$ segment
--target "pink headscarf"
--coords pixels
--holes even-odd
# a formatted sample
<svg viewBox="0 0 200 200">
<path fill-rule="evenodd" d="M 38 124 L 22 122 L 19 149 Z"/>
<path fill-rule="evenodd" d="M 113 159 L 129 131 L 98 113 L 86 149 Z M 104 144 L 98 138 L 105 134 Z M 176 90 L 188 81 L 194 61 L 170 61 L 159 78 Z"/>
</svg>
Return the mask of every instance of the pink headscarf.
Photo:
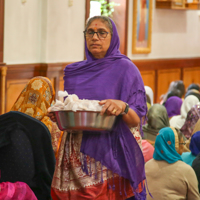
<svg viewBox="0 0 200 200">
<path fill-rule="evenodd" d="M 0 196 L 0 200 L 37 200 L 36 196 L 27 184 L 23 182 L 17 182 L 13 183 L 9 182 L 3 182 L 1 183 L 0 184 L 0 191 L 1 195 Z"/>
<path fill-rule="evenodd" d="M 153 158 L 154 148 L 148 141 L 144 140 L 142 140 L 142 144 L 143 154 L 145 162 L 145 163 L 151 159 Z"/>
</svg>

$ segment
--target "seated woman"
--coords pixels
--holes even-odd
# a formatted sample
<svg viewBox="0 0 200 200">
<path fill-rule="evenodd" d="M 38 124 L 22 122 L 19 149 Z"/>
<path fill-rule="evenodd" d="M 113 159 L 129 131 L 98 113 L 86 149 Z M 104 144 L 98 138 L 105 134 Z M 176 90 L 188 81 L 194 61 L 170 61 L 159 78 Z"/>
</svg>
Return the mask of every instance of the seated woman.
<svg viewBox="0 0 200 200">
<path fill-rule="evenodd" d="M 200 152 L 194 160 L 192 164 L 192 168 L 193 168 L 195 172 L 197 177 L 198 183 L 199 193 L 200 191 Z"/>
<path fill-rule="evenodd" d="M 147 193 L 147 200 L 153 199 L 158 200 L 166 200 L 164 199 L 171 200 L 179 199 L 194 200 L 199 200 L 200 196 L 198 190 L 198 185 L 196 176 L 193 169 L 188 165 L 182 161 L 181 156 L 183 149 L 183 138 L 181 132 L 177 132 L 174 128 L 167 127 L 160 130 L 155 142 L 155 149 L 154 153 L 153 158 L 145 164 L 146 175 L 148 184 L 149 190 L 153 198 Z"/>
<path fill-rule="evenodd" d="M 167 111 L 169 119 L 170 118 L 174 116 L 179 115 L 180 115 L 180 111 L 182 103 L 182 99 L 181 98 L 176 96 L 171 96 L 173 97 L 168 98 L 166 102 L 165 103 L 165 107 Z"/>
<path fill-rule="evenodd" d="M 154 104 L 149 110 L 147 116 L 147 124 L 143 125 L 142 129 L 144 134 L 143 139 L 149 140 L 151 144 L 154 143 L 154 142 L 159 131 L 161 129 L 165 127 L 169 127 L 169 120 L 168 115 L 166 109 L 163 105 L 158 104 Z"/>
<path fill-rule="evenodd" d="M 58 128 L 56 124 L 57 123 L 52 122 L 48 116 L 46 116 L 48 111 L 46 110 L 50 107 L 54 100 L 55 94 L 55 92 L 51 82 L 47 77 L 38 76 L 33 78 L 28 82 L 11 109 L 11 111 L 19 111 L 39 120 L 45 124 L 49 130 L 51 134 L 52 142 L 53 149 L 56 157 L 59 146 L 62 133 Z"/>
<path fill-rule="evenodd" d="M 173 117 L 170 120 L 170 126 L 174 127 L 178 129 L 181 129 L 184 124 L 188 113 L 191 108 L 199 102 L 199 100 L 196 96 L 192 95 L 191 95 L 187 97 L 186 97 L 183 102 L 181 108 L 181 114 Z"/>
<path fill-rule="evenodd" d="M 191 166 L 192 166 L 193 161 L 200 152 L 200 131 L 196 132 L 196 133 L 192 135 L 190 144 L 189 149 L 190 147 L 191 152 L 184 152 L 181 156 L 184 162 Z"/>
<path fill-rule="evenodd" d="M 198 121 L 200 117 L 200 102 L 198 103 L 191 108 L 190 110 L 187 114 L 187 116 L 184 124 L 180 130 L 181 130 L 181 131 L 188 140 L 192 135 L 197 122 L 198 122 Z"/>
</svg>

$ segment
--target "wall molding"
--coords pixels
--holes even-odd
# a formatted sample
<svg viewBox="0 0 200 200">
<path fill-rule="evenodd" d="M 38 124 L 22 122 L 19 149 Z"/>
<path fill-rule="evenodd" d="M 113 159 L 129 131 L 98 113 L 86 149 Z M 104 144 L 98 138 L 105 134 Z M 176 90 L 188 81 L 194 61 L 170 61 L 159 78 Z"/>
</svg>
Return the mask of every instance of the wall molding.
<svg viewBox="0 0 200 200">
<path fill-rule="evenodd" d="M 195 67 L 199 67 L 200 65 L 200 57 L 195 57 L 193 58 L 178 58 L 160 59 L 154 59 L 136 60 L 132 60 L 133 63 L 137 66 L 140 71 L 149 70 L 157 70 L 173 68 L 182 68 Z"/>
</svg>

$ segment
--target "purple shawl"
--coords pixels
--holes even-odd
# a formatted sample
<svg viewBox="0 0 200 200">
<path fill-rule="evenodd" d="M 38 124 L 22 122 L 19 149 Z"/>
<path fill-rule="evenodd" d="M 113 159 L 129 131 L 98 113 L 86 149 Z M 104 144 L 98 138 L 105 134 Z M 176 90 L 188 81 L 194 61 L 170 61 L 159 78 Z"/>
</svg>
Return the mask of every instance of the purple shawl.
<svg viewBox="0 0 200 200">
<path fill-rule="evenodd" d="M 189 147 L 193 155 L 197 156 L 200 152 L 200 131 L 197 131 L 196 133 L 192 135 L 190 145 Z"/>
<path fill-rule="evenodd" d="M 144 86 L 140 73 L 136 66 L 132 63 L 130 59 L 120 53 L 119 48 L 120 42 L 116 27 L 113 21 L 111 20 L 113 28 L 113 34 L 110 46 L 104 58 L 100 59 L 95 59 L 88 50 L 85 42 L 85 49 L 87 60 L 67 65 L 64 71 L 64 89 L 70 94 L 76 94 L 81 99 L 97 100 L 112 99 L 117 99 L 128 103 L 130 107 L 135 111 L 142 121 L 142 117 L 146 115 L 147 110 Z M 134 189 L 136 196 L 138 196 L 138 184 L 142 182 L 145 178 L 144 163 L 144 159 L 140 148 L 129 129 L 120 116 L 118 116 L 112 131 L 106 133 L 92 134 L 83 134 L 81 149 L 82 153 L 91 157 L 100 162 L 109 169 L 120 176 L 129 179 L 131 184 Z"/>
<path fill-rule="evenodd" d="M 168 114 L 169 119 L 170 118 L 177 115 L 180 115 L 180 111 L 182 103 L 182 99 L 176 96 L 171 96 L 173 97 L 168 98 L 165 104 L 166 109 Z"/>
</svg>

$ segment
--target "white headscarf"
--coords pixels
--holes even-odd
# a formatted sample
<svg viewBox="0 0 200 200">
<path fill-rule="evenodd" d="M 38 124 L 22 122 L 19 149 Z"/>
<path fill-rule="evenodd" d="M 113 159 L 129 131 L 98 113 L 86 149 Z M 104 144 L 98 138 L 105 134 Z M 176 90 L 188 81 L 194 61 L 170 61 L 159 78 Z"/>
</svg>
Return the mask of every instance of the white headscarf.
<svg viewBox="0 0 200 200">
<path fill-rule="evenodd" d="M 199 100 L 196 96 L 192 95 L 190 95 L 186 97 L 183 102 L 181 108 L 181 115 L 175 116 L 170 119 L 170 126 L 172 126 L 176 128 L 181 129 L 185 122 L 187 115 L 187 114 L 191 108 L 199 102 Z"/>
<path fill-rule="evenodd" d="M 153 91 L 149 86 L 144 86 L 146 93 L 150 98 L 151 102 L 151 105 L 153 105 L 154 101 L 153 102 L 154 98 Z"/>
</svg>

